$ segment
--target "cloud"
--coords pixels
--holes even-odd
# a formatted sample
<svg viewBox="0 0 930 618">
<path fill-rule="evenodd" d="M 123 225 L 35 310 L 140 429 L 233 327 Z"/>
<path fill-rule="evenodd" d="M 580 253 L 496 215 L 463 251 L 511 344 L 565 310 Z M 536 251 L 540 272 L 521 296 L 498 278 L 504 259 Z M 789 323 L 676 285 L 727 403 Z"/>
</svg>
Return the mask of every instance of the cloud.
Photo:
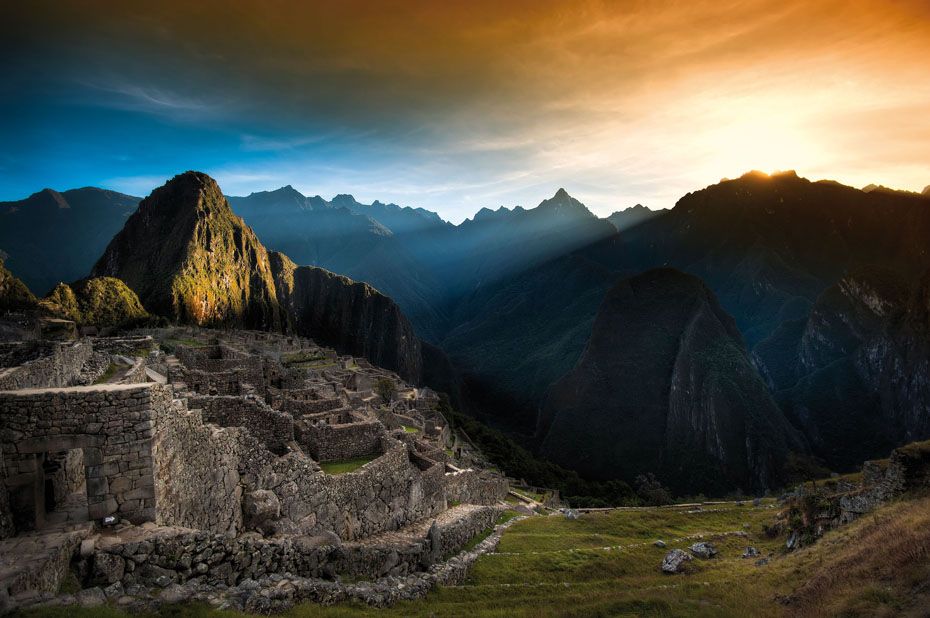
<svg viewBox="0 0 930 618">
<path fill-rule="evenodd" d="M 537 202 L 559 186 L 572 187 L 601 214 L 635 202 L 667 208 L 683 193 L 752 168 L 792 167 L 807 175 L 826 175 L 857 184 L 873 181 L 918 190 L 930 181 L 930 143 L 925 130 L 930 112 L 930 9 L 925 0 L 818 0 L 697 0 L 690 2 L 529 1 L 409 2 L 389 5 L 357 0 L 334 3 L 175 1 L 144 4 L 103 1 L 93 4 L 39 0 L 6 7 L 15 35 L 0 42 L 13 70 L 17 92 L 67 97 L 68 84 L 83 84 L 94 104 L 180 123 L 192 131 L 227 132 L 233 147 L 208 149 L 191 138 L 177 145 L 190 161 L 199 155 L 218 170 L 238 170 L 226 182 L 246 192 L 264 181 L 350 193 L 434 208 L 454 219 L 470 215 L 477 206 Z M 171 169 L 172 160 L 151 161 L 158 173 Z"/>
</svg>

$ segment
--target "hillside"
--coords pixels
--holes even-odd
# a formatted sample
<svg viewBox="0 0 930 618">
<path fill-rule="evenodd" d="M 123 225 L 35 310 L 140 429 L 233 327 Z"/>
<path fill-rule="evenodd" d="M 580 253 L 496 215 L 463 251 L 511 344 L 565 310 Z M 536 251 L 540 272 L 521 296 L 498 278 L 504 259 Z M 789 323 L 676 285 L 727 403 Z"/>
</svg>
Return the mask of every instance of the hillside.
<svg viewBox="0 0 930 618">
<path fill-rule="evenodd" d="M 71 281 L 85 277 L 114 234 L 118 232 L 139 203 L 139 198 L 108 190 L 88 187 L 60 192 L 47 188 L 19 201 L 0 202 L 0 251 L 8 253 L 7 266 L 20 277 L 27 286 L 37 294 L 45 294 L 61 281 Z"/>
<path fill-rule="evenodd" d="M 719 495 L 736 486 L 755 493 L 780 484 L 782 466 L 789 452 L 803 453 L 807 447 L 778 409 L 751 363 L 733 320 L 722 310 L 711 292 L 698 278 L 668 269 L 658 269 L 624 280 L 609 291 L 600 308 L 584 353 L 575 367 L 551 387 L 540 415 L 541 452 L 544 456 L 594 478 L 623 478 L 631 482 L 639 475 L 653 473 L 676 493 L 703 491 Z"/>
</svg>

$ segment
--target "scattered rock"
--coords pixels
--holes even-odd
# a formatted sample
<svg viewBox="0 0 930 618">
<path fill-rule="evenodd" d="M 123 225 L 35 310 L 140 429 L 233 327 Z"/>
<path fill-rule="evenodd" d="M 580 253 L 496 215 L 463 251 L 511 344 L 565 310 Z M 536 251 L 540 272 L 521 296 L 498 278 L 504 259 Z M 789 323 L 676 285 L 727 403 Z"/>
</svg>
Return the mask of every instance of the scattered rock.
<svg viewBox="0 0 930 618">
<path fill-rule="evenodd" d="M 94 587 L 79 591 L 75 596 L 78 603 L 83 607 L 97 607 L 104 604 L 106 601 L 106 596 L 103 590 L 99 587 Z"/>
<path fill-rule="evenodd" d="M 769 563 L 769 559 L 764 557 L 755 562 L 755 566 L 759 567 L 760 566 L 764 566 L 768 564 Z"/>
<path fill-rule="evenodd" d="M 668 545 L 662 540 L 656 540 L 653 544 L 655 547 L 660 548 L 664 548 Z"/>
<path fill-rule="evenodd" d="M 661 569 L 664 573 L 673 574 L 683 572 L 684 564 L 692 560 L 692 556 L 686 552 L 680 549 L 674 549 L 667 553 L 662 562 Z"/>
<path fill-rule="evenodd" d="M 703 559 L 709 559 L 716 555 L 718 552 L 712 544 L 708 542 L 699 542 L 694 544 L 688 549 L 696 556 Z"/>
<path fill-rule="evenodd" d="M 118 582 L 123 578 L 125 570 L 125 564 L 122 558 L 109 553 L 99 552 L 94 555 L 93 564 L 93 579 L 96 583 L 103 584 L 112 584 Z"/>
<path fill-rule="evenodd" d="M 756 548 L 752 546 L 748 546 L 742 554 L 742 558 L 746 559 L 747 558 L 754 558 L 759 556 L 759 552 Z"/>
<path fill-rule="evenodd" d="M 574 520 L 578 519 L 580 515 L 576 510 L 572 509 L 565 509 L 563 512 L 564 517 L 569 520 Z"/>
<path fill-rule="evenodd" d="M 189 599 L 189 591 L 184 587 L 175 583 L 168 585 L 159 595 L 159 598 L 166 603 L 177 603 L 185 601 Z"/>
</svg>

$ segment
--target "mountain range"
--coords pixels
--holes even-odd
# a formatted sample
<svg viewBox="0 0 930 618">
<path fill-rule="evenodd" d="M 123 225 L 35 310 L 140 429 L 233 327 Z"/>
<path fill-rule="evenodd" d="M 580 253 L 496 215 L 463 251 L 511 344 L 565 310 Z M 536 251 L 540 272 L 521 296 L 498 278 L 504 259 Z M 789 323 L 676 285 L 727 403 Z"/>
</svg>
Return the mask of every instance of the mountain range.
<svg viewBox="0 0 930 618">
<path fill-rule="evenodd" d="M 11 271 L 42 249 L 59 258 L 97 243 L 99 260 L 75 276 L 113 276 L 127 283 L 148 311 L 187 322 L 297 331 L 456 393 L 459 406 L 552 460 L 599 480 L 653 473 L 676 491 L 761 490 L 784 481 L 786 459 L 814 457 L 833 469 L 846 470 L 905 441 L 930 437 L 927 273 L 930 269 L 930 200 L 924 195 L 878 188 L 860 190 L 830 181 L 811 182 L 791 172 L 769 175 L 754 172 L 684 195 L 670 211 L 651 211 L 638 205 L 600 220 L 562 188 L 535 208 L 483 209 L 458 226 L 428 211 L 382 203 L 362 204 L 347 194 L 328 200 L 303 195 L 291 187 L 227 199 L 210 177 L 189 171 L 152 193 L 128 219 L 124 212 L 135 198 L 88 189 L 62 193 L 68 203 L 93 190 L 100 200 L 85 216 L 106 218 L 117 234 L 107 247 L 100 224 L 75 227 L 67 242 L 56 243 L 70 214 L 48 209 L 57 200 L 46 191 L 0 209 L 0 215 L 19 226 L 51 217 L 30 246 L 0 234 Z M 29 287 L 43 278 L 26 268 Z"/>
</svg>

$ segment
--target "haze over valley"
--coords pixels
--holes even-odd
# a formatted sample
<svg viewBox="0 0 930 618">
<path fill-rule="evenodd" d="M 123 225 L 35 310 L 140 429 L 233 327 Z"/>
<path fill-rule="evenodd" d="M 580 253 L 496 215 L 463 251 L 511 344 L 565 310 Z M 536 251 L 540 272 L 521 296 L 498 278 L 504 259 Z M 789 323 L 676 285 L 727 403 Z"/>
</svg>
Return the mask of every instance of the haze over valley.
<svg viewBox="0 0 930 618">
<path fill-rule="evenodd" d="M 186 615 L 611 616 L 923 616 L 930 605 L 930 24 L 927 2 L 757 0 L 639 3 L 558 0 L 454 3 L 404 2 L 38 2 L 0 8 L 0 589 L 0 616 Z"/>
</svg>

